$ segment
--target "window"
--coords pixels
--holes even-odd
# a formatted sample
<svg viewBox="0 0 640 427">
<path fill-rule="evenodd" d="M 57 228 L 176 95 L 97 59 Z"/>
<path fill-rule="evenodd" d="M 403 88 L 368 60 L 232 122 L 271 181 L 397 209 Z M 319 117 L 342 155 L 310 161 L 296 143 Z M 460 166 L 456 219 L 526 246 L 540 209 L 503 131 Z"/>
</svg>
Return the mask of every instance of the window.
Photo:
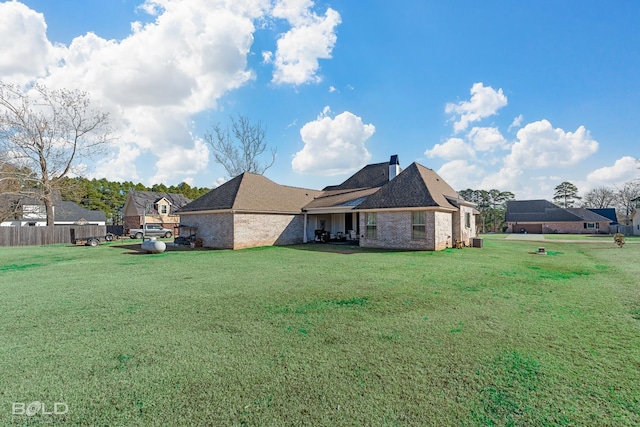
<svg viewBox="0 0 640 427">
<path fill-rule="evenodd" d="M 599 223 L 594 223 L 590 222 L 592 223 L 584 223 L 584 228 L 587 229 L 599 229 Z"/>
<path fill-rule="evenodd" d="M 465 227 L 467 228 L 471 228 L 471 213 L 467 212 L 465 214 Z"/>
<path fill-rule="evenodd" d="M 365 215 L 366 231 L 366 237 L 369 238 L 373 239 L 377 238 L 377 217 L 376 213 L 366 213 Z"/>
<path fill-rule="evenodd" d="M 412 239 L 424 239 L 426 236 L 426 212 L 422 211 L 412 212 Z"/>
<path fill-rule="evenodd" d="M 163 204 L 163 205 L 160 206 L 160 213 L 163 214 L 167 214 L 168 212 L 168 206 Z"/>
</svg>

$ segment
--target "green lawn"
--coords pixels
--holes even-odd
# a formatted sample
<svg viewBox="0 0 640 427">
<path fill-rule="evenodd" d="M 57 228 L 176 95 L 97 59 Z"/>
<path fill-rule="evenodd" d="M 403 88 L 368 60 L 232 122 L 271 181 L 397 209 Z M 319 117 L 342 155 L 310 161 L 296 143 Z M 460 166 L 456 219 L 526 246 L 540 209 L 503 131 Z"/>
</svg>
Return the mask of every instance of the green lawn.
<svg viewBox="0 0 640 427">
<path fill-rule="evenodd" d="M 0 248 L 0 425 L 168 426 L 173 425 L 305 425 L 322 426 L 355 425 L 401 426 L 406 425 L 640 425 L 640 244 L 630 244 L 619 250 L 610 240 L 591 245 L 546 241 L 547 256 L 534 255 L 538 242 L 509 241 L 492 236 L 484 240 L 484 248 L 425 252 L 382 252 L 327 245 L 263 248 L 238 251 L 180 250 L 151 256 L 130 250 L 135 246 Z M 38 401 L 50 412 L 57 401 L 68 405 L 66 414 L 14 415 L 16 404 Z"/>
</svg>

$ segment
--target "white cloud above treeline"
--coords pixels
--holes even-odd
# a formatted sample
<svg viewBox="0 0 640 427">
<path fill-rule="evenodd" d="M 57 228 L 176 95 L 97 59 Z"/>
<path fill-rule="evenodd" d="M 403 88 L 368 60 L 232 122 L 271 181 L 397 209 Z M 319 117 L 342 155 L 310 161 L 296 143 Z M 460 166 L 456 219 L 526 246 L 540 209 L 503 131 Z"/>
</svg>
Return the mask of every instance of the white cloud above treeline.
<svg viewBox="0 0 640 427">
<path fill-rule="evenodd" d="M 513 144 L 511 152 L 505 160 L 505 164 L 510 167 L 531 168 L 565 167 L 575 165 L 586 158 L 597 152 L 599 145 L 597 141 L 592 138 L 588 130 L 582 125 L 574 132 L 566 132 L 560 128 L 554 128 L 548 120 L 541 120 L 526 125 L 517 132 L 517 141 Z"/>
<path fill-rule="evenodd" d="M 371 154 L 366 147 L 365 142 L 375 133 L 375 126 L 371 124 L 364 124 L 361 118 L 350 112 L 346 111 L 332 118 L 329 116 L 330 108 L 326 106 L 322 113 L 313 121 L 307 123 L 301 128 L 300 134 L 305 147 L 294 155 L 292 162 L 293 170 L 298 173 L 322 175 L 328 176 L 349 173 L 366 165 L 371 158 Z"/>
<path fill-rule="evenodd" d="M 517 192 L 526 195 L 534 195 L 538 191 L 553 188 L 551 182 L 555 179 L 558 171 L 574 167 L 597 152 L 600 145 L 583 125 L 572 131 L 566 131 L 559 127 L 554 127 L 549 120 L 544 119 L 525 124 L 522 113 L 515 117 L 509 125 L 507 131 L 518 128 L 515 139 L 507 140 L 497 126 L 474 126 L 469 130 L 470 125 L 496 115 L 500 109 L 506 106 L 508 101 L 501 88 L 496 90 L 479 82 L 472 85 L 470 100 L 446 104 L 445 113 L 453 114 L 453 135 L 444 144 L 436 144 L 424 152 L 430 158 L 440 158 L 447 161 L 437 170 L 446 181 L 459 185 L 455 188 L 498 189 Z M 618 160 L 614 166 L 599 169 L 589 174 L 588 181 L 612 182 L 634 176 L 631 172 L 635 158 L 626 157 Z M 548 176 L 540 176 L 539 170 L 554 171 Z"/>
<path fill-rule="evenodd" d="M 221 1 L 199 0 L 146 0 L 138 9 L 152 18 L 149 23 L 131 22 L 131 33 L 121 40 L 107 40 L 94 33 L 79 35 L 68 45 L 53 45 L 47 38 L 45 16 L 16 1 L 0 3 L 0 78 L 21 84 L 36 80 L 52 88 L 74 88 L 90 92 L 92 99 L 110 113 L 119 134 L 117 151 L 108 156 L 98 168 L 108 179 L 120 179 L 124 167 L 129 170 L 128 176 L 137 176 L 135 160 L 145 154 L 156 155 L 158 173 L 152 179 L 162 179 L 196 173 L 205 169 L 208 163 L 206 148 L 189 132 L 193 115 L 215 107 L 222 97 L 255 79 L 255 72 L 247 66 L 254 40 L 254 34 L 270 21 L 285 29 L 274 41 L 276 48 L 272 54 L 273 83 L 297 85 L 320 82 L 320 59 L 330 58 L 336 39 L 336 27 L 342 22 L 339 13 L 330 8 L 318 12 L 312 0 L 235 0 Z M 198 160 L 185 165 L 185 159 Z M 177 155 L 166 156 L 167 151 Z"/>
<path fill-rule="evenodd" d="M 595 170 L 587 175 L 587 180 L 606 185 L 610 185 L 622 182 L 629 181 L 640 178 L 640 162 L 636 158 L 629 156 L 625 156 L 616 160 L 612 166 L 606 166 Z"/>
</svg>

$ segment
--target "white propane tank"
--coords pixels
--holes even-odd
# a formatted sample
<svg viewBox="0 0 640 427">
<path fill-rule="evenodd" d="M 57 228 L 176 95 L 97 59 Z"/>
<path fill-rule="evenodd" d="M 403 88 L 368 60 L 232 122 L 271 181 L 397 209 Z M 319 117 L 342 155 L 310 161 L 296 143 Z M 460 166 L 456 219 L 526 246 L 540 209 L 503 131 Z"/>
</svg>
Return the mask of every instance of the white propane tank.
<svg viewBox="0 0 640 427">
<path fill-rule="evenodd" d="M 157 238 L 153 237 L 143 241 L 141 245 L 142 250 L 146 251 L 146 252 L 155 254 L 164 252 L 166 249 L 166 244 L 163 242 L 155 239 Z"/>
</svg>

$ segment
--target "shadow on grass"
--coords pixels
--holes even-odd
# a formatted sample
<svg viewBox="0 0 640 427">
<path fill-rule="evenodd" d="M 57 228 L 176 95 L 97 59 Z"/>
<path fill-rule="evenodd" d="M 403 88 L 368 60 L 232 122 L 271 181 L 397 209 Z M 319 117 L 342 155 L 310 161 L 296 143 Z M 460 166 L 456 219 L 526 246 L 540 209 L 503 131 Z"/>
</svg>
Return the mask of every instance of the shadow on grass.
<svg viewBox="0 0 640 427">
<path fill-rule="evenodd" d="M 341 254 L 347 255 L 358 254 L 391 254 L 410 253 L 432 255 L 438 253 L 453 253 L 465 250 L 463 249 L 459 249 L 447 248 L 443 250 L 436 251 L 424 250 L 397 249 L 377 248 L 365 248 L 361 247 L 356 244 L 347 242 L 348 243 L 311 243 L 291 245 L 285 247 L 304 251 Z"/>
<path fill-rule="evenodd" d="M 110 245 L 111 248 L 123 249 L 129 251 L 125 253 L 128 255 L 159 255 L 157 254 L 152 254 L 141 248 L 141 243 L 133 243 L 131 244 L 122 244 Z M 174 245 L 167 242 L 165 251 L 163 253 L 169 252 L 190 251 L 188 252 L 201 251 L 210 251 L 215 249 L 198 247 L 199 248 L 192 248 L 188 246 L 182 245 Z"/>
</svg>

